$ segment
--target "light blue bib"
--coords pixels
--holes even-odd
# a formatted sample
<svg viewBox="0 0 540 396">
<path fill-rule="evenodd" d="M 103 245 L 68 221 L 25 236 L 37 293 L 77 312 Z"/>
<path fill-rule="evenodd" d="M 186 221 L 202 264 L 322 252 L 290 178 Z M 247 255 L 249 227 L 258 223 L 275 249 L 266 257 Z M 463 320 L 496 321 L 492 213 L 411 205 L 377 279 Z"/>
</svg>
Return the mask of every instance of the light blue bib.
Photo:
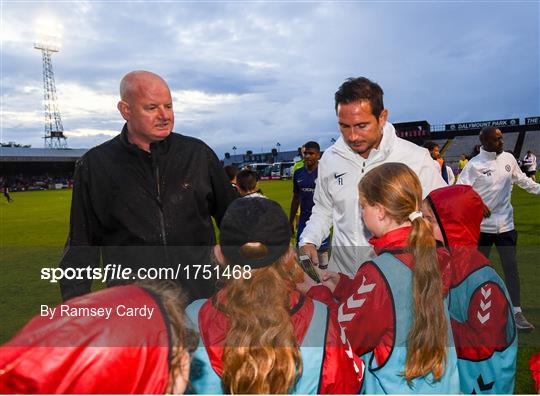
<svg viewBox="0 0 540 396">
<path fill-rule="evenodd" d="M 457 358 L 451 331 L 450 323 L 448 318 L 448 336 L 449 344 L 447 350 L 445 372 L 440 380 L 434 381 L 431 372 L 426 376 L 413 379 L 409 386 L 403 374 L 405 367 L 407 348 L 407 339 L 413 319 L 412 294 L 412 273 L 409 268 L 390 253 L 384 253 L 373 260 L 385 278 L 389 286 L 394 307 L 395 321 L 395 340 L 394 347 L 384 365 L 378 366 L 373 352 L 369 352 L 362 356 L 366 365 L 364 385 L 362 392 L 368 394 L 456 394 L 460 392 L 459 379 L 457 368 Z"/>
<path fill-rule="evenodd" d="M 300 348 L 303 366 L 302 376 L 297 379 L 292 394 L 317 394 L 318 392 L 324 355 L 325 336 L 326 332 L 328 312 L 327 307 L 323 304 L 317 301 L 313 301 L 314 305 L 314 313 L 306 334 Z M 190 382 L 193 392 L 199 394 L 224 394 L 221 379 L 217 373 L 213 370 L 209 357 L 201 337 L 199 337 L 199 345 L 194 355 L 193 353 L 190 374 Z M 198 317 L 200 309 L 207 300 L 203 299 L 192 302 L 186 309 L 186 313 L 192 323 L 196 325 L 195 329 L 198 330 Z"/>
<path fill-rule="evenodd" d="M 506 329 L 507 344 L 505 348 L 499 351 L 495 351 L 489 358 L 479 361 L 475 361 L 462 358 L 457 359 L 462 392 L 466 394 L 476 393 L 491 394 L 512 394 L 514 390 L 516 367 L 516 360 L 518 343 L 516 330 L 512 312 L 509 307 Z M 480 288 L 482 295 L 482 305 L 476 313 L 478 320 L 483 321 L 490 320 L 489 308 L 491 307 L 490 297 L 492 292 L 492 288 L 498 288 L 503 291 L 510 307 L 513 307 L 504 282 L 491 266 L 485 266 L 471 273 L 458 285 L 450 289 L 449 296 L 449 310 L 451 318 L 461 323 L 466 323 L 471 296 Z"/>
</svg>

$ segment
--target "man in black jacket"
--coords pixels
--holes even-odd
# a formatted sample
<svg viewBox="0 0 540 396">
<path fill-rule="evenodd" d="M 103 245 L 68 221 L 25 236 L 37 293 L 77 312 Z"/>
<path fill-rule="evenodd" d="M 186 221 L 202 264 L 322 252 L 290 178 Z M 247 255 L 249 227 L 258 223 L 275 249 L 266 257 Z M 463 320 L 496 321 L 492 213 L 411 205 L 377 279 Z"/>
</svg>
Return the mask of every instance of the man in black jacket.
<svg viewBox="0 0 540 396">
<path fill-rule="evenodd" d="M 129 268 L 129 276 L 119 276 L 120 271 L 107 273 L 109 283 L 132 281 L 150 274 L 169 279 L 173 277 L 182 283 L 192 299 L 210 296 L 214 290 L 215 276 L 208 280 L 208 272 L 195 274 L 197 265 L 208 265 L 211 247 L 216 242 L 211 216 L 219 224 L 228 205 L 234 198 L 229 182 L 214 152 L 203 141 L 171 132 L 175 123 L 171 94 L 165 81 L 155 74 L 144 71 L 135 71 L 127 74 L 121 81 L 118 109 L 126 122 L 120 135 L 88 151 L 77 163 L 72 203 L 69 235 L 60 265 L 64 269 L 98 268 L 102 262 L 103 270 Z M 64 300 L 90 292 L 92 280 L 88 271 L 81 277 L 60 280 L 61 292 Z M 148 271 L 149 268 L 175 270 L 166 272 Z"/>
</svg>

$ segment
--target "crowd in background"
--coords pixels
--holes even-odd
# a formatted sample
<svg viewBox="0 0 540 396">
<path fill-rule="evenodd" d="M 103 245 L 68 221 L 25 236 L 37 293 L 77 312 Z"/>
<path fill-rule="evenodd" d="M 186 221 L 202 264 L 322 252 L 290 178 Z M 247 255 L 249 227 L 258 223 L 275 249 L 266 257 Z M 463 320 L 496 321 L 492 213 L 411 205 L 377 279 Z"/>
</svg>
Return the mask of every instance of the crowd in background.
<svg viewBox="0 0 540 396">
<path fill-rule="evenodd" d="M 73 185 L 73 172 L 61 175 L 50 175 L 46 173 L 38 175 L 23 175 L 23 174 L 8 176 L 10 177 L 4 176 L 0 177 L 0 184 L 3 188 L 7 188 L 12 192 L 17 192 L 38 190 L 57 189 L 59 184 L 63 188 L 71 188 Z"/>
</svg>

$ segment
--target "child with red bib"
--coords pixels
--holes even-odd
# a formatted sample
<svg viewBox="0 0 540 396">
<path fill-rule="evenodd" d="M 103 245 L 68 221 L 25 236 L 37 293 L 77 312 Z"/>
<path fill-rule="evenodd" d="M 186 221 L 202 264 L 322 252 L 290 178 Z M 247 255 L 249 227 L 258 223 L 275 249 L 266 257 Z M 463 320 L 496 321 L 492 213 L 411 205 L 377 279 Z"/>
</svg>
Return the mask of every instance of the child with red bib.
<svg viewBox="0 0 540 396">
<path fill-rule="evenodd" d="M 296 252 L 290 245 L 291 231 L 288 219 L 280 205 L 269 199 L 256 197 L 248 199 L 237 199 L 228 208 L 221 222 L 220 243 L 215 249 L 215 256 L 223 271 L 224 287 L 211 298 L 192 302 L 185 311 L 200 332 L 200 344 L 193 356 L 190 383 L 197 394 L 311 394 L 320 393 L 345 394 L 358 393 L 361 386 L 362 362 L 347 355 L 340 338 L 341 334 L 336 312 L 321 303 L 303 295 L 296 288 L 296 284 L 303 281 L 303 272 L 296 260 Z"/>
<path fill-rule="evenodd" d="M 422 210 L 425 216 L 432 224 L 435 238 L 442 243 L 450 253 L 449 278 L 449 309 L 454 339 L 458 357 L 458 367 L 462 392 L 466 394 L 483 393 L 512 394 L 514 389 L 517 349 L 517 334 L 513 318 L 512 307 L 506 286 L 486 257 L 477 250 L 477 246 L 482 218 L 489 212 L 481 198 L 470 185 L 456 185 L 432 191 L 425 200 Z"/>
<path fill-rule="evenodd" d="M 118 286 L 71 299 L 50 310 L 48 315 L 36 316 L 7 343 L 0 347 L 0 393 L 47 394 L 148 394 L 183 393 L 186 388 L 190 361 L 189 353 L 196 347 L 197 334 L 185 326 L 186 320 L 184 315 L 185 299 L 177 284 L 162 282 L 137 285 Z M 144 313 L 137 316 L 125 316 L 126 310 L 136 310 Z"/>
<path fill-rule="evenodd" d="M 422 393 L 426 394 L 443 393 L 460 393 L 455 349 L 452 344 L 452 336 L 444 296 L 444 288 L 437 258 L 436 246 L 430 225 L 422 216 L 420 209 L 422 202 L 422 189 L 418 178 L 414 172 L 402 163 L 386 163 L 368 172 L 359 184 L 360 201 L 364 223 L 374 236 L 370 241 L 378 257 L 363 264 L 352 279 L 345 275 L 329 272 L 323 273 L 324 285 L 312 286 L 307 294 L 330 304 L 335 300 L 339 302 L 338 317 L 345 341 L 351 353 L 362 358 L 366 364 L 363 392 L 370 394 L 379 393 L 389 394 Z"/>
</svg>

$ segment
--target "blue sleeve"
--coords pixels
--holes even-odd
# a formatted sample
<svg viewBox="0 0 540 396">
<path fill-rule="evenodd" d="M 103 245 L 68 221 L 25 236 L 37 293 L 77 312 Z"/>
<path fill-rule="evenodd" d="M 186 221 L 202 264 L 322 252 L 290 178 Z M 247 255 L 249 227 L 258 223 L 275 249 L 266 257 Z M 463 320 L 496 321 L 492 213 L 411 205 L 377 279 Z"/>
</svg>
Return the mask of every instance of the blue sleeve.
<svg viewBox="0 0 540 396">
<path fill-rule="evenodd" d="M 293 193 L 295 194 L 299 194 L 300 192 L 300 188 L 298 184 L 299 169 L 298 169 L 294 172 L 293 177 Z"/>
</svg>

